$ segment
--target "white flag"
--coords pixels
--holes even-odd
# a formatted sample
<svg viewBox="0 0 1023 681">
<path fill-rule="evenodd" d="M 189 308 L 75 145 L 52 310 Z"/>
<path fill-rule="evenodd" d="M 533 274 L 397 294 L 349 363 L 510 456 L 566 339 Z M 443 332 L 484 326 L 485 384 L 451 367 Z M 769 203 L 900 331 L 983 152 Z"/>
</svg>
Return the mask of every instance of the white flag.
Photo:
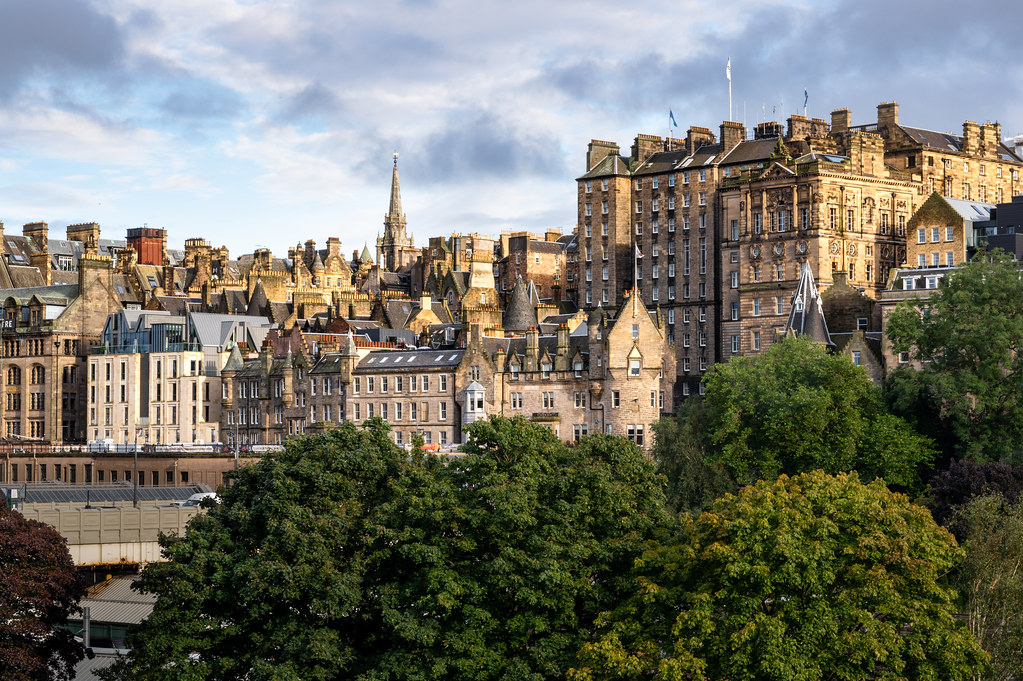
<svg viewBox="0 0 1023 681">
<path fill-rule="evenodd" d="M 726 69 L 726 76 L 729 81 L 731 81 L 731 70 L 730 57 L 729 57 L 727 62 Z"/>
<path fill-rule="evenodd" d="M 638 258 L 643 258 L 643 254 L 642 254 L 638 245 L 638 243 L 635 247 L 635 257 Z"/>
</svg>

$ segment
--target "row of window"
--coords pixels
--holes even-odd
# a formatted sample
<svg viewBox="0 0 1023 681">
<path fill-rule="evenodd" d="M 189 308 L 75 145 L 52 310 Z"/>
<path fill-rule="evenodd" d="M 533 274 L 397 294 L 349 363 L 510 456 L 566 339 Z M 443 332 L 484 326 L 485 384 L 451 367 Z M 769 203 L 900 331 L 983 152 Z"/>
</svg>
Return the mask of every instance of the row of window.
<svg viewBox="0 0 1023 681">
<path fill-rule="evenodd" d="M 429 392 L 431 383 L 429 373 L 419 376 L 415 375 L 405 376 L 399 375 L 393 377 L 394 393 L 402 393 L 405 389 L 405 379 L 407 378 L 409 392 Z M 390 377 L 386 376 L 377 377 L 373 376 L 361 377 L 356 376 L 353 380 L 353 394 L 359 394 L 362 390 L 364 384 L 367 392 L 372 393 L 376 392 L 387 393 L 391 384 Z M 437 378 L 437 392 L 445 394 L 448 390 L 448 374 L 440 374 Z M 365 377 L 365 385 L 362 381 Z"/>
<path fill-rule="evenodd" d="M 377 405 L 373 403 L 353 403 L 353 419 L 358 422 L 364 418 L 369 419 L 377 416 L 386 420 L 401 421 L 407 418 L 412 421 L 430 421 L 430 402 L 393 402 L 393 410 L 389 411 L 389 406 L 387 402 L 382 402 Z M 448 417 L 448 403 L 444 401 L 437 403 L 436 420 L 445 421 Z"/>
<path fill-rule="evenodd" d="M 940 242 L 941 232 L 939 227 L 932 227 L 930 230 L 930 242 L 935 243 Z M 928 229 L 920 227 L 917 231 L 917 243 L 922 244 L 927 242 Z M 950 242 L 954 240 L 954 226 L 946 226 L 944 230 L 944 241 Z"/>
</svg>

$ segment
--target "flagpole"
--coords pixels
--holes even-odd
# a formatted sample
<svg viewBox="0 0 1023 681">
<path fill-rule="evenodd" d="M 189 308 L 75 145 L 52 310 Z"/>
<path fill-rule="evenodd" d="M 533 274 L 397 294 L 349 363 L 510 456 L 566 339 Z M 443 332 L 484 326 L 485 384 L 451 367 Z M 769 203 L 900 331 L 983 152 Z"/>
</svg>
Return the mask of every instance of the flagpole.
<svg viewBox="0 0 1023 681">
<path fill-rule="evenodd" d="M 731 75 L 730 58 L 729 56 L 726 68 L 726 75 L 728 80 L 729 100 L 729 109 L 728 120 L 731 121 L 732 119 L 732 82 Z"/>
</svg>

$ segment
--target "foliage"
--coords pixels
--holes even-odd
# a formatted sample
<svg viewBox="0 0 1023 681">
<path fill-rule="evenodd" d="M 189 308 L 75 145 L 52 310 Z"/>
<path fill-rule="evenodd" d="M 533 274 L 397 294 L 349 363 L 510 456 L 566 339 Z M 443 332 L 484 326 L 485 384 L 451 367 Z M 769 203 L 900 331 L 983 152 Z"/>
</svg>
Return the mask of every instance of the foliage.
<svg viewBox="0 0 1023 681">
<path fill-rule="evenodd" d="M 905 301 L 888 317 L 887 332 L 896 351 L 907 351 L 922 364 L 915 377 L 940 419 L 954 435 L 957 456 L 976 460 L 1001 460 L 1017 455 L 1023 429 L 1023 392 L 1020 388 L 1023 330 L 1023 284 L 1015 263 L 1007 254 L 997 251 L 980 253 L 964 266 L 949 273 L 926 303 Z"/>
<path fill-rule="evenodd" d="M 61 627 L 70 615 L 78 611 L 78 603 L 84 592 L 84 585 L 79 578 L 63 537 L 49 525 L 26 519 L 19 513 L 0 503 L 0 666 L 5 681 L 54 681 L 72 678 L 75 665 L 84 658 L 84 649 L 69 630 Z"/>
<path fill-rule="evenodd" d="M 1023 678 L 1023 559 L 1023 505 L 1009 503 L 1000 496 L 975 497 L 956 516 L 956 523 L 964 528 L 967 559 L 956 574 L 956 584 L 965 602 L 969 627 L 991 658 L 991 670 L 985 678 L 994 681 L 1007 681 Z"/>
<path fill-rule="evenodd" d="M 936 474 L 931 478 L 921 501 L 930 508 L 935 519 L 940 524 L 945 524 L 956 510 L 968 503 L 974 497 L 999 494 L 1012 504 L 1016 502 L 1023 487 L 1023 466 L 1012 466 L 1004 463 L 963 461 L 953 463 L 946 469 Z"/>
<path fill-rule="evenodd" d="M 636 566 L 637 594 L 605 620 L 602 638 L 583 647 L 580 667 L 569 676 L 578 681 L 602 679 L 700 679 L 816 681 L 825 677 L 836 681 L 962 679 L 984 669 L 984 654 L 964 624 L 955 620 L 955 594 L 938 580 L 963 554 L 949 533 L 935 524 L 927 510 L 888 490 L 881 481 L 862 485 L 855 474 L 831 476 L 818 472 L 760 482 L 716 502 L 713 510 L 685 522 L 678 539 L 649 551 Z"/>
<path fill-rule="evenodd" d="M 596 435 L 568 449 L 549 430 L 522 420 L 491 419 L 473 424 L 465 455 L 445 463 L 415 450 L 409 455 L 390 442 L 386 424 L 376 418 L 361 430 L 350 423 L 331 433 L 289 441 L 283 451 L 239 472 L 237 484 L 225 491 L 222 503 L 192 522 L 184 539 L 164 540 L 170 562 L 148 567 L 140 586 L 159 595 L 152 617 L 130 641 L 134 652 L 117 666 L 110 678 L 185 679 L 541 679 L 562 677 L 600 611 L 608 610 L 630 585 L 627 571 L 645 544 L 668 521 L 659 480 L 638 449 L 622 439 Z"/>
<path fill-rule="evenodd" d="M 707 419 L 708 410 L 705 402 L 695 396 L 682 403 L 675 418 L 665 417 L 654 424 L 655 440 L 653 455 L 657 465 L 657 472 L 664 476 L 666 481 L 665 492 L 668 507 L 675 512 L 698 513 L 709 508 L 713 501 L 727 493 L 737 491 L 737 485 L 723 465 L 706 463 L 710 446 L 704 425 Z"/>
<path fill-rule="evenodd" d="M 916 433 L 905 421 L 886 412 L 879 389 L 871 383 L 865 371 L 842 356 L 828 353 L 824 347 L 801 337 L 787 337 L 759 355 L 732 359 L 726 364 L 717 364 L 707 378 L 706 398 L 710 407 L 708 430 L 713 447 L 708 462 L 721 464 L 741 483 L 821 469 L 829 473 L 857 470 L 865 480 L 881 476 L 891 485 L 914 490 L 919 484 L 919 470 L 928 466 L 933 456 L 932 441 Z"/>
</svg>

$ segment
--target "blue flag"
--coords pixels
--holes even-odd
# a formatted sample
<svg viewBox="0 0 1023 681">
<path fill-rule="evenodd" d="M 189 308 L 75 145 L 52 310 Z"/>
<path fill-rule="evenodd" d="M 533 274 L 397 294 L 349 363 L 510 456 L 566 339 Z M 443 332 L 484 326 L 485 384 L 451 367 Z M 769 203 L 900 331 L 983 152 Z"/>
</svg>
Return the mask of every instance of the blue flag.
<svg viewBox="0 0 1023 681">
<path fill-rule="evenodd" d="M 677 129 L 678 125 L 673 115 L 673 113 L 669 108 L 669 115 L 670 121 Z"/>
<path fill-rule="evenodd" d="M 804 108 L 806 107 L 808 99 L 808 92 L 805 87 L 804 90 Z"/>
</svg>

